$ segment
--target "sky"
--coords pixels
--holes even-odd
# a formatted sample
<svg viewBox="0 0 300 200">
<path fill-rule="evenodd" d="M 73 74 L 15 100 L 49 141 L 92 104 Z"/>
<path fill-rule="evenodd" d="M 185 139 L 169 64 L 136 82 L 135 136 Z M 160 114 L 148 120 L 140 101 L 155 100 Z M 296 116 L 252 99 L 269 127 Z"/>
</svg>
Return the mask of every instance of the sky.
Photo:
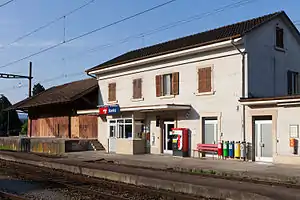
<svg viewBox="0 0 300 200">
<path fill-rule="evenodd" d="M 28 75 L 28 67 L 30 60 L 33 64 L 33 84 L 40 83 L 46 88 L 72 81 L 88 78 L 83 71 L 128 51 L 200 32 L 278 11 L 284 10 L 290 18 L 300 25 L 300 15 L 298 11 L 300 7 L 300 1 L 292 0 L 178 0 L 152 11 L 86 36 L 40 54 L 13 64 L 6 65 L 15 61 L 64 41 L 150 8 L 168 1 L 167 0 L 96 0 L 65 18 L 61 17 L 92 0 L 14 0 L 13 2 L 0 8 L 0 72 Z M 28 97 L 28 80 L 24 79 L 0 79 L 0 94 L 5 94 L 13 104 Z M 49 26 L 11 45 L 14 40 L 60 17 L 62 18 Z M 187 19 L 194 19 L 185 23 L 177 23 Z M 0 0 L 1 5 L 9 0 Z M 237 5 L 220 9 L 228 5 Z M 172 26 L 175 22 L 176 26 Z M 233 3 L 242 2 L 239 4 Z"/>
</svg>

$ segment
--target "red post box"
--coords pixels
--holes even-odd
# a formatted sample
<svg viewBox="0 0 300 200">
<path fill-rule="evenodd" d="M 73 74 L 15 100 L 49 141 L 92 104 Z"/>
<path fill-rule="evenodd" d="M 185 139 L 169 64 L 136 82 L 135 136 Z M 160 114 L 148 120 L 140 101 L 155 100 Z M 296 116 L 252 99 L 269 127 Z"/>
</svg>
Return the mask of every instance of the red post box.
<svg viewBox="0 0 300 200">
<path fill-rule="evenodd" d="M 185 157 L 189 156 L 189 133 L 187 128 L 173 128 L 172 131 L 173 138 L 172 143 L 173 155 L 176 156 L 180 156 Z"/>
</svg>

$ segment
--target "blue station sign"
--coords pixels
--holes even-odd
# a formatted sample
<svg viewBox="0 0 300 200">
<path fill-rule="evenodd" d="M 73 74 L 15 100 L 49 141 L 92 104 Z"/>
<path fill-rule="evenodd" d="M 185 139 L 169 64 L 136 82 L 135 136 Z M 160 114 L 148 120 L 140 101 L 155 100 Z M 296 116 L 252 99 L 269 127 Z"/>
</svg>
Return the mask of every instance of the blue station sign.
<svg viewBox="0 0 300 200">
<path fill-rule="evenodd" d="M 111 115 L 120 113 L 120 109 L 119 105 L 108 105 L 106 106 L 101 106 L 99 109 L 99 114 L 102 115 Z"/>
</svg>

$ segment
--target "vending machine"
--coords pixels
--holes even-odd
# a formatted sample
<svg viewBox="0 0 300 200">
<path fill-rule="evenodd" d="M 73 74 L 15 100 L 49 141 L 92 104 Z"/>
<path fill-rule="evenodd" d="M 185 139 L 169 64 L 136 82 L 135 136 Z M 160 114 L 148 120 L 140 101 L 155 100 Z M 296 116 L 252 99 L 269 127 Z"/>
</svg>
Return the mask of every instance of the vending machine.
<svg viewBox="0 0 300 200">
<path fill-rule="evenodd" d="M 172 132 L 173 137 L 172 142 L 173 156 L 189 157 L 189 138 L 188 129 L 186 128 L 174 128 L 173 127 Z"/>
</svg>

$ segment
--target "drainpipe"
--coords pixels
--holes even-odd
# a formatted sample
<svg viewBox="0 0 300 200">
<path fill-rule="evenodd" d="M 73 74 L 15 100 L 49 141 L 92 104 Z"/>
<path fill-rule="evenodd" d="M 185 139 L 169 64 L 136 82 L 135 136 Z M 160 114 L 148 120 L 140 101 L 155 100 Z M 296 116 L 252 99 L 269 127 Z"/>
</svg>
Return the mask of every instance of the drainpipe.
<svg viewBox="0 0 300 200">
<path fill-rule="evenodd" d="M 248 54 L 244 51 L 241 51 L 236 44 L 235 45 L 233 38 L 231 41 L 231 45 L 232 44 L 234 48 L 236 48 L 241 55 L 242 57 L 242 98 L 244 98 L 246 97 L 245 90 L 245 55 Z M 243 140 L 244 144 L 246 144 L 246 137 L 245 120 L 246 122 L 245 117 L 246 119 L 245 114 L 245 105 L 242 105 L 242 124 Z M 246 161 L 246 156 L 245 154 L 244 161 Z"/>
<path fill-rule="evenodd" d="M 95 79 L 97 79 L 97 77 L 89 74 L 88 72 L 87 75 Z"/>
</svg>

